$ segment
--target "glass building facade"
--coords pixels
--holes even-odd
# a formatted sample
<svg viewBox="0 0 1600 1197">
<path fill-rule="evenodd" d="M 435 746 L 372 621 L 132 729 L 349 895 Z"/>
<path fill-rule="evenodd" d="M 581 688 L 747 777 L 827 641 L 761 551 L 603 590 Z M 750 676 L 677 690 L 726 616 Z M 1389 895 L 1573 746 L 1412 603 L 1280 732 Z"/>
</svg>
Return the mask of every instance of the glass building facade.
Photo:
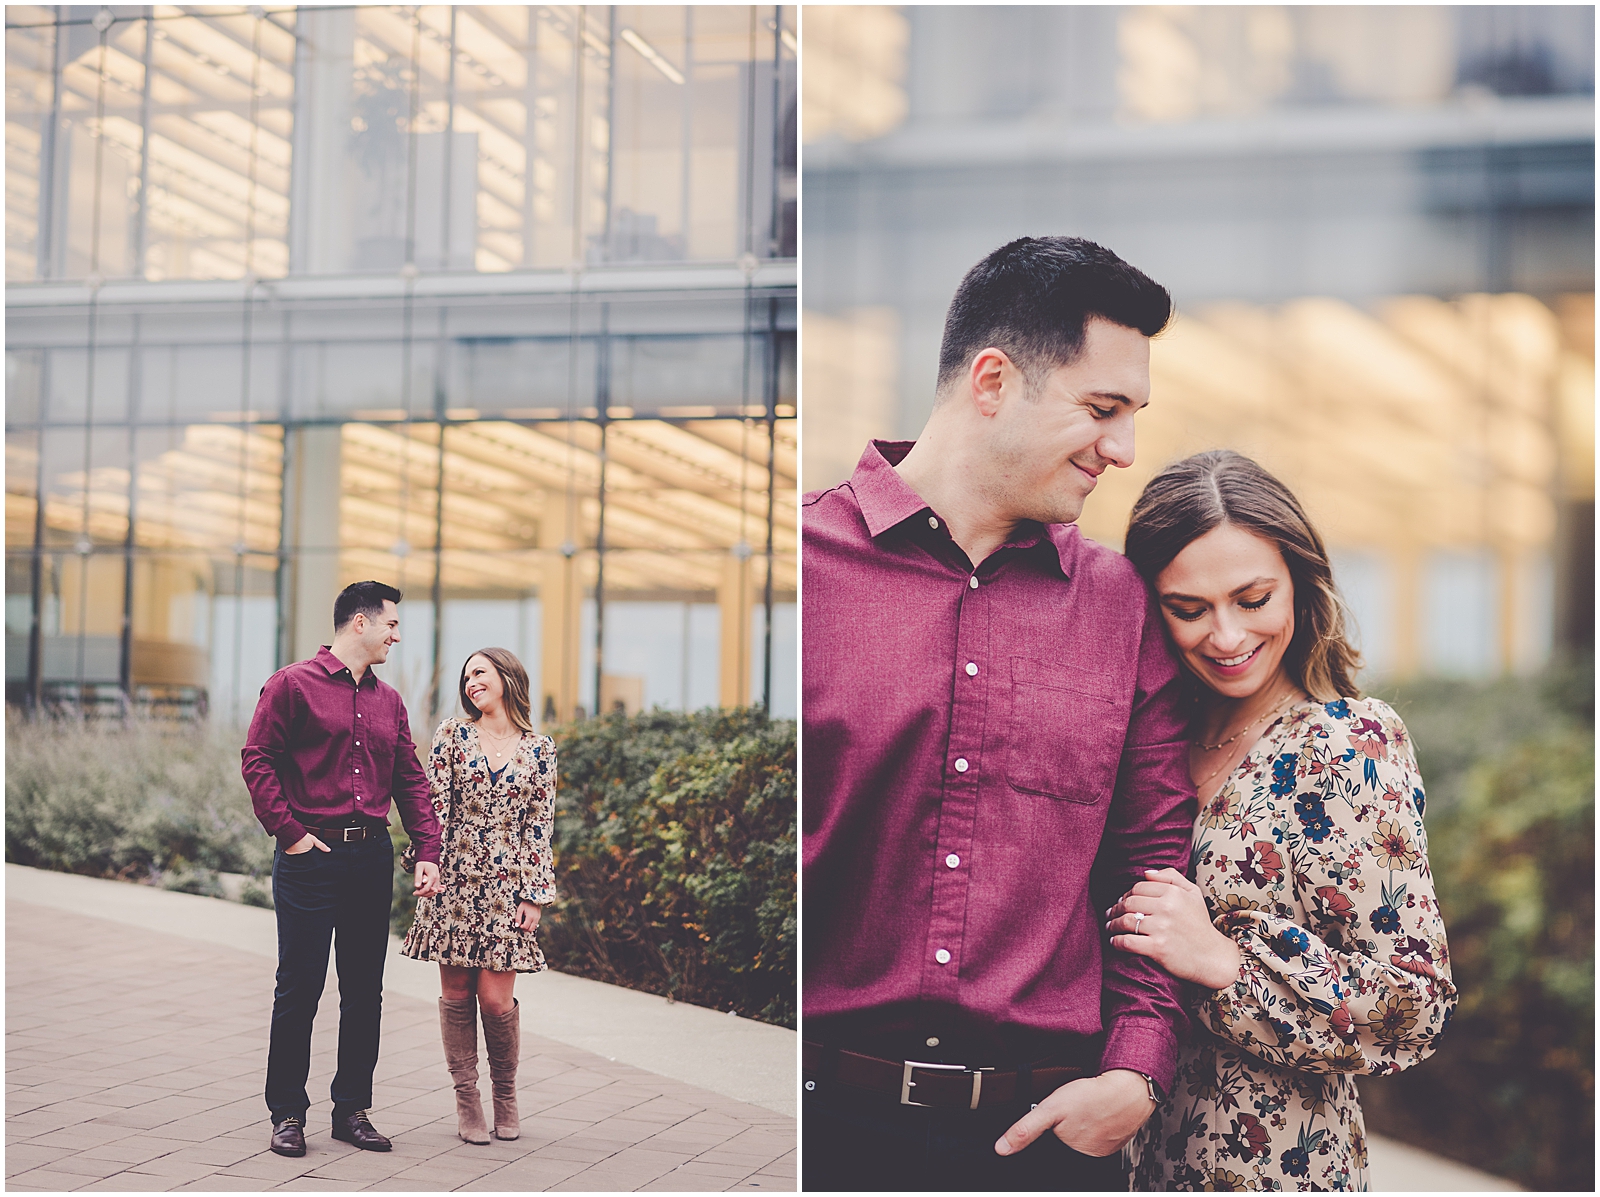
<svg viewBox="0 0 1600 1197">
<path fill-rule="evenodd" d="M 6 675 L 8 704 L 164 707 L 246 721 L 265 676 L 330 640 L 332 597 L 348 582 L 375 577 L 403 589 L 401 639 L 384 670 L 421 724 L 453 708 L 459 666 L 471 649 L 499 643 L 524 658 L 546 724 L 599 710 L 765 703 L 774 715 L 794 715 L 796 696 L 795 34 L 791 7 L 7 7 Z"/>
<path fill-rule="evenodd" d="M 1140 417 L 1137 462 L 1103 476 L 1079 523 L 1088 536 L 1118 547 L 1135 497 L 1163 464 L 1203 449 L 1226 446 L 1254 455 L 1300 494 L 1335 555 L 1338 579 L 1355 614 L 1371 680 L 1426 674 L 1481 676 L 1536 668 L 1556 650 L 1592 646 L 1594 558 L 1594 9 L 1590 6 L 947 6 L 807 7 L 804 16 L 806 490 L 846 478 L 869 436 L 916 437 L 931 408 L 944 311 L 965 270 L 1020 235 L 1076 234 L 1105 244 L 1172 290 L 1178 318 L 1151 346 L 1152 404 Z"/>
</svg>

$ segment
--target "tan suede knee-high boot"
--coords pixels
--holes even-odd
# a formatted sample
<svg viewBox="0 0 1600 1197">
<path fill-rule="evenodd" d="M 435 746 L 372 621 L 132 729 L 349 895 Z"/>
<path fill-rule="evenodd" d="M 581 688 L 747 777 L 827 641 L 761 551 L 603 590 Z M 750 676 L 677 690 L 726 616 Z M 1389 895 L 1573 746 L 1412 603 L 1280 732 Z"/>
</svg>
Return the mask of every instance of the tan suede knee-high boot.
<svg viewBox="0 0 1600 1197">
<path fill-rule="evenodd" d="M 454 1082 L 459 1136 L 463 1141 L 474 1144 L 488 1144 L 490 1140 L 478 1085 L 478 1066 L 479 1058 L 476 1029 L 477 1002 L 475 996 L 457 1000 L 441 998 L 439 1002 L 442 1040 L 447 1066 Z"/>
<path fill-rule="evenodd" d="M 520 1130 L 516 1093 L 516 1079 L 520 1049 L 520 1006 L 514 1001 L 512 1009 L 498 1016 L 484 1011 L 482 1017 L 486 1050 L 490 1066 L 495 1137 L 502 1140 L 513 1140 L 519 1137 Z"/>
</svg>

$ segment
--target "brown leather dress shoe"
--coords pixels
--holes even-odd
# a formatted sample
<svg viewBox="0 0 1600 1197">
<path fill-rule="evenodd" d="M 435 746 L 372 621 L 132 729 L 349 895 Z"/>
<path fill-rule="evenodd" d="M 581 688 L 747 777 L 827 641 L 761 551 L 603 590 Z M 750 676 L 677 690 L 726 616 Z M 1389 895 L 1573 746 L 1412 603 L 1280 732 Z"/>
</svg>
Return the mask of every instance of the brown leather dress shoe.
<svg viewBox="0 0 1600 1197">
<path fill-rule="evenodd" d="M 306 1153 L 303 1125 L 299 1118 L 291 1116 L 273 1125 L 273 1130 L 270 1141 L 270 1150 L 277 1154 L 288 1157 L 303 1157 Z"/>
<path fill-rule="evenodd" d="M 332 1122 L 332 1135 L 334 1139 L 350 1143 L 363 1150 L 386 1152 L 392 1149 L 391 1141 L 372 1126 L 364 1109 L 346 1114 L 335 1113 Z"/>
</svg>

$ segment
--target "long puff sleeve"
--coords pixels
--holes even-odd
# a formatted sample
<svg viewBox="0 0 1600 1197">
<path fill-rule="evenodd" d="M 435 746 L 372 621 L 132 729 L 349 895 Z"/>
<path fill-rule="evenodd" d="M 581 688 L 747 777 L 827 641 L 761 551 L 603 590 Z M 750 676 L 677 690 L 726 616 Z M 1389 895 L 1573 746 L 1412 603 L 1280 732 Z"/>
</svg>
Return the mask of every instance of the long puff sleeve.
<svg viewBox="0 0 1600 1197">
<path fill-rule="evenodd" d="M 519 884 L 518 892 L 521 900 L 543 906 L 556 901 L 552 842 L 555 799 L 557 784 L 557 756 L 554 741 L 542 735 L 530 755 L 532 768 L 522 834 L 520 839 Z"/>
<path fill-rule="evenodd" d="M 1256 1057 L 1275 1065 L 1309 1072 L 1383 1074 L 1401 1071 L 1430 1056 L 1456 1005 L 1444 927 L 1433 887 L 1423 823 L 1424 793 L 1405 726 L 1387 705 L 1371 699 L 1339 701 L 1300 712 L 1289 720 L 1290 731 L 1258 763 L 1254 778 L 1239 775 L 1202 811 L 1202 829 L 1208 818 L 1231 824 L 1215 849 L 1203 829 L 1197 835 L 1196 866 L 1228 879 L 1213 905 L 1214 924 L 1238 943 L 1244 960 L 1236 983 L 1203 998 L 1196 1012 L 1201 1023 Z"/>
<path fill-rule="evenodd" d="M 427 759 L 426 770 L 431 804 L 437 821 L 441 840 L 445 834 L 454 793 L 454 762 L 456 754 L 454 743 L 459 727 L 459 722 L 451 717 L 441 722 L 434 734 Z M 440 852 L 440 865 L 444 867 L 451 845 L 442 842 Z"/>
</svg>

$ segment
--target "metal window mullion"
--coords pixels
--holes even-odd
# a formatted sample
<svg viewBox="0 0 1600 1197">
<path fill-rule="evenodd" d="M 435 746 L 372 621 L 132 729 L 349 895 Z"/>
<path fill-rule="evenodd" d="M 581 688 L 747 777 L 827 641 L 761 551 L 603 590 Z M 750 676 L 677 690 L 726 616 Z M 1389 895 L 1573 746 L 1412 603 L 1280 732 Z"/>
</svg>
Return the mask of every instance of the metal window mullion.
<svg viewBox="0 0 1600 1197">
<path fill-rule="evenodd" d="M 748 51 L 745 69 L 746 87 L 745 169 L 743 173 L 744 191 L 744 224 L 743 237 L 744 253 L 753 255 L 755 246 L 754 223 L 755 178 L 754 151 L 756 143 L 756 48 L 757 6 L 751 5 L 749 9 L 749 28 Z"/>
<path fill-rule="evenodd" d="M 441 304 L 439 311 L 439 331 L 435 342 L 434 361 L 434 413 L 438 431 L 436 469 L 433 584 L 431 593 L 433 610 L 433 638 L 429 698 L 430 717 L 438 720 L 442 701 L 442 565 L 445 485 L 446 421 L 445 363 L 448 350 L 446 308 Z"/>
<path fill-rule="evenodd" d="M 608 6 L 608 41 L 606 111 L 607 130 L 605 200 L 604 222 L 600 243 L 600 261 L 611 262 L 613 255 L 613 212 L 615 201 L 615 174 L 617 135 L 616 121 L 617 53 L 617 26 L 616 5 Z M 598 710 L 599 698 L 597 689 L 596 702 Z"/>
<path fill-rule="evenodd" d="M 56 23 L 52 31 L 51 65 L 52 69 L 52 97 L 48 120 L 43 127 L 40 160 L 40 192 L 37 209 L 36 256 L 36 275 L 41 280 L 54 278 L 54 241 L 58 223 L 55 212 L 58 177 L 57 156 L 63 87 L 64 64 L 61 60 L 64 38 L 62 22 L 66 20 L 66 6 L 56 6 Z"/>
<path fill-rule="evenodd" d="M 453 186 L 453 140 L 456 99 L 456 61 L 457 9 L 453 4 L 450 9 L 449 40 L 449 58 L 447 80 L 447 110 L 442 157 L 443 171 L 441 206 L 441 268 L 448 271 L 451 267 L 451 229 Z M 420 75 L 420 61 L 417 68 Z"/>
<path fill-rule="evenodd" d="M 308 115 L 313 109 L 315 71 L 311 68 L 310 57 L 315 51 L 313 44 L 299 33 L 299 21 L 297 16 L 292 71 L 292 83 L 289 182 L 287 190 L 288 214 L 285 224 L 288 273 L 308 272 L 309 238 L 307 211 L 312 191 L 313 136 Z M 280 661 L 280 667 L 288 661 Z"/>
<path fill-rule="evenodd" d="M 682 89 L 681 132 L 682 147 L 680 189 L 680 234 L 683 239 L 683 257 L 687 260 L 690 256 L 693 156 L 693 91 L 695 83 L 694 56 L 694 5 L 684 5 L 684 65 L 685 83 Z"/>
<path fill-rule="evenodd" d="M 43 591 L 43 536 L 44 532 L 46 439 L 45 418 L 48 413 L 50 370 L 53 351 L 44 349 L 41 356 L 40 381 L 40 426 L 38 432 L 35 490 L 35 514 L 31 569 L 32 618 L 30 628 L 28 659 L 28 687 L 27 708 L 36 716 L 42 708 L 42 617 Z"/>
<path fill-rule="evenodd" d="M 765 421 L 768 435 L 767 458 L 767 491 L 764 604 L 763 709 L 770 720 L 771 714 L 773 655 L 774 585 L 773 580 L 775 520 L 775 431 L 778 366 L 777 355 L 777 298 L 768 299 L 768 323 L 766 335 Z"/>
<path fill-rule="evenodd" d="M 781 52 L 782 5 L 773 5 L 772 105 L 771 109 L 772 139 L 769 218 L 766 257 L 777 258 L 779 249 L 780 205 L 780 189 L 778 185 L 782 151 L 781 142 L 783 129 L 780 114 Z"/>
<path fill-rule="evenodd" d="M 139 186 L 134 223 L 133 277 L 142 278 L 146 276 L 149 220 L 150 152 L 153 64 L 153 6 L 146 6 L 140 122 L 141 137 Z"/>
<path fill-rule="evenodd" d="M 602 683 L 604 667 L 605 589 L 605 531 L 608 448 L 607 438 L 610 400 L 610 368 L 609 303 L 601 303 L 601 324 L 597 345 L 596 382 L 596 402 L 599 437 L 598 464 L 598 510 L 596 540 L 597 571 L 595 593 L 596 621 L 595 625 L 594 696 L 594 712 L 596 716 L 602 715 Z"/>
<path fill-rule="evenodd" d="M 90 535 L 94 408 L 97 356 L 100 224 L 104 137 L 103 132 L 106 31 L 101 29 L 96 109 L 95 151 L 92 184 L 89 272 L 90 295 L 87 309 L 86 364 L 84 425 L 82 525 L 76 547 L 80 560 L 78 628 L 75 681 L 80 716 L 86 688 L 86 660 L 89 593 L 89 565 L 93 547 Z"/>
<path fill-rule="evenodd" d="M 410 59 L 411 80 L 408 92 L 406 214 L 404 264 L 401 272 L 404 283 L 402 314 L 402 371 L 400 400 L 404 416 L 398 431 L 402 438 L 399 481 L 398 526 L 395 548 L 406 550 L 399 558 L 397 589 L 405 589 L 405 568 L 410 548 L 407 533 L 409 513 L 409 476 L 412 411 L 412 383 L 414 340 L 416 265 L 417 160 L 418 115 L 421 76 L 420 59 L 420 17 L 418 7 L 412 6 L 413 41 Z"/>
<path fill-rule="evenodd" d="M 250 141 L 248 163 L 248 197 L 245 228 L 244 263 L 245 296 L 242 317 L 240 411 L 241 454 L 239 492 L 238 539 L 235 545 L 233 644 L 228 708 L 230 720 L 237 723 L 241 707 L 242 646 L 244 631 L 245 554 L 248 548 L 248 531 L 246 517 L 250 471 L 250 445 L 255 419 L 251 401 L 255 299 L 254 257 L 259 121 L 260 32 L 264 15 L 258 12 L 253 28 L 250 91 Z M 215 628 L 215 602 L 211 606 L 212 627 Z M 215 653 L 216 641 L 214 630 L 209 640 Z M 209 691 L 206 706 L 210 707 Z"/>
<path fill-rule="evenodd" d="M 433 631 L 428 702 L 431 720 L 438 720 L 442 698 L 442 558 L 444 518 L 446 409 L 445 385 L 446 308 L 442 303 L 438 310 L 438 334 L 435 341 L 433 399 L 437 433 L 433 578 L 431 591 Z M 457 12 L 453 5 L 450 10 L 446 122 L 444 132 L 441 219 L 441 268 L 451 269 L 451 233 L 453 182 L 454 121 L 457 97 Z"/>
<path fill-rule="evenodd" d="M 134 685 L 132 673 L 133 641 L 134 560 L 137 542 L 136 529 L 139 477 L 139 461 L 136 442 L 141 411 L 142 377 L 142 318 L 136 314 L 133 318 L 133 335 L 129 353 L 127 448 L 129 464 L 128 479 L 128 510 L 124 544 L 124 585 L 121 633 L 119 651 L 119 683 L 124 699 L 125 711 L 133 709 Z"/>
<path fill-rule="evenodd" d="M 276 640 L 274 660 L 275 671 L 289 664 L 295 648 L 291 642 L 294 611 L 294 588 L 302 551 L 297 532 L 298 521 L 291 516 L 290 483 L 294 484 L 294 509 L 298 510 L 298 495 L 302 488 L 297 457 L 298 428 L 292 428 L 287 419 L 283 422 L 283 448 L 280 462 L 279 513 L 279 538 L 275 584 L 276 608 Z M 293 551 L 296 557 L 292 566 L 289 560 L 291 530 L 296 530 Z M 289 346 L 286 326 L 283 349 L 284 357 L 288 357 Z M 284 319 L 287 327 L 288 317 L 286 312 Z"/>
<path fill-rule="evenodd" d="M 539 23 L 537 6 L 526 6 L 528 37 L 525 51 L 524 119 L 521 139 L 524 153 L 523 197 L 521 214 L 522 220 L 522 267 L 527 268 L 535 265 L 534 164 L 537 150 L 535 121 L 537 113 L 537 95 L 536 68 L 538 63 Z"/>
</svg>

